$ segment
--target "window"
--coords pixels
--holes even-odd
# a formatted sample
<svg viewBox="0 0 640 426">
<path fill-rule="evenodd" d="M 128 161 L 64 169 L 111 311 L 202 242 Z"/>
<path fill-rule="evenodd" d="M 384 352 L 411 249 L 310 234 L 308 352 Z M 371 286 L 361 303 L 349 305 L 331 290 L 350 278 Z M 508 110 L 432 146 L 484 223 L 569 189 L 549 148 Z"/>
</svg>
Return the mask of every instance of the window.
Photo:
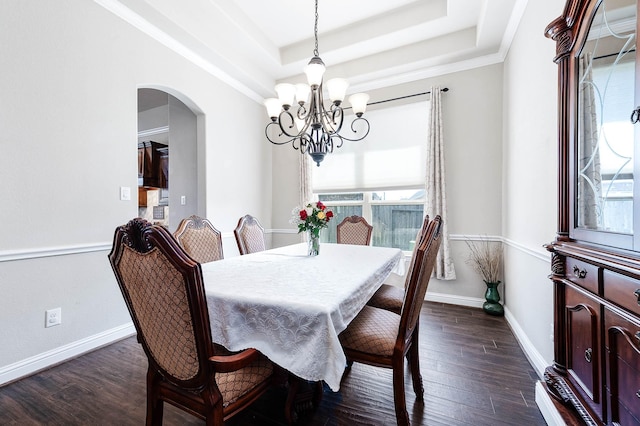
<svg viewBox="0 0 640 426">
<path fill-rule="evenodd" d="M 322 242 L 336 242 L 336 226 L 346 217 L 352 215 L 363 216 L 373 227 L 372 245 L 398 248 L 409 251 L 413 250 L 417 233 L 421 227 L 424 215 L 428 108 L 427 101 L 367 112 L 367 118 L 371 123 L 371 133 L 361 142 L 345 141 L 344 145 L 328 155 L 320 167 L 313 167 L 312 182 L 314 195 L 334 212 L 334 218 L 329 224 L 328 231 L 321 234 Z"/>
<path fill-rule="evenodd" d="M 336 227 L 344 218 L 353 215 L 363 216 L 373 226 L 372 245 L 376 246 L 393 247 L 408 251 L 413 250 L 416 235 L 422 225 L 425 190 L 421 189 L 415 190 L 383 191 L 375 191 L 359 193 L 329 194 L 318 194 L 318 199 L 324 203 L 334 214 L 334 219 L 329 223 L 328 232 L 321 233 L 321 240 L 327 242 L 337 242 Z"/>
</svg>

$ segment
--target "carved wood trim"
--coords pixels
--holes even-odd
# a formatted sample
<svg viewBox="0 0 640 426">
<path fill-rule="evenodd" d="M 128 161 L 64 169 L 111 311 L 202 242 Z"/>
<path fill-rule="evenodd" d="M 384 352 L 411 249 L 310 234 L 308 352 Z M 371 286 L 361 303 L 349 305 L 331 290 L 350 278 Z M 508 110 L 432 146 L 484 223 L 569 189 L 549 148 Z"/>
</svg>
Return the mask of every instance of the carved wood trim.
<svg viewBox="0 0 640 426">
<path fill-rule="evenodd" d="M 576 396 L 570 386 L 564 378 L 547 369 L 544 374 L 544 379 L 550 395 L 570 410 L 573 414 L 584 422 L 587 426 L 597 426 L 598 424 L 589 414 L 587 410 Z"/>
</svg>

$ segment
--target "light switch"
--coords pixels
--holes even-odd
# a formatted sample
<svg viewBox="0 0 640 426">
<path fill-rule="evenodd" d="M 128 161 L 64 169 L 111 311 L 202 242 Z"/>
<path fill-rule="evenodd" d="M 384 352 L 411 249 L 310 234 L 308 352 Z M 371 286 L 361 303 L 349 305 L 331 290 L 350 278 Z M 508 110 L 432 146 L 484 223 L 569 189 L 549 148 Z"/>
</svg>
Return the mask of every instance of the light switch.
<svg viewBox="0 0 640 426">
<path fill-rule="evenodd" d="M 180 200 L 181 205 L 186 205 L 186 197 L 187 196 L 183 195 Z"/>
<path fill-rule="evenodd" d="M 130 187 L 120 187 L 120 200 L 123 201 L 130 201 L 131 199 L 131 191 Z"/>
</svg>

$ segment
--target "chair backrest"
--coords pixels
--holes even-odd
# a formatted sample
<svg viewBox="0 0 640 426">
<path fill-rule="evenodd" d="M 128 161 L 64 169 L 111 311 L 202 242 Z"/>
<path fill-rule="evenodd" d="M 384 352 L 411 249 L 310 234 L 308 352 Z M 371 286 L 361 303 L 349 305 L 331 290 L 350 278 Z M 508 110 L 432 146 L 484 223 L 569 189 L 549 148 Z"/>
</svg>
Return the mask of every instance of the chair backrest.
<svg viewBox="0 0 640 426">
<path fill-rule="evenodd" d="M 168 381 L 183 388 L 196 389 L 210 381 L 213 373 L 207 359 L 214 354 L 210 331 L 210 326 L 200 265 L 188 256 L 179 246 L 169 231 L 159 225 L 153 225 L 140 217 L 116 229 L 112 249 L 108 257 L 136 329 L 138 338 L 149 360 L 149 367 L 159 372 Z"/>
<path fill-rule="evenodd" d="M 337 243 L 340 244 L 365 245 L 370 245 L 371 241 L 373 226 L 368 224 L 366 220 L 360 216 L 355 215 L 344 218 L 341 223 L 337 225 Z"/>
<path fill-rule="evenodd" d="M 264 229 L 260 224 L 256 218 L 250 215 L 245 215 L 239 219 L 237 227 L 234 229 L 234 233 L 240 254 L 243 255 L 262 251 L 266 250 L 264 235 Z"/>
<path fill-rule="evenodd" d="M 223 259 L 223 250 L 221 232 L 216 229 L 209 220 L 195 215 L 193 215 L 182 220 L 173 235 L 186 253 L 199 263 L 203 263 L 215 261 Z"/>
<path fill-rule="evenodd" d="M 422 227 L 421 227 L 416 236 L 414 247 L 407 272 L 405 280 L 405 290 L 408 284 L 410 275 L 416 261 L 417 256 L 417 252 L 419 248 L 424 241 L 427 235 L 427 231 L 429 222 L 430 222 L 429 215 L 426 215 L 423 221 Z"/>
<path fill-rule="evenodd" d="M 410 338 L 417 323 L 428 285 L 432 274 L 442 237 L 442 219 L 438 214 L 434 219 L 428 222 L 427 227 L 419 246 L 416 251 L 407 275 L 405 287 L 405 292 L 401 315 L 399 338 L 406 340 Z"/>
</svg>

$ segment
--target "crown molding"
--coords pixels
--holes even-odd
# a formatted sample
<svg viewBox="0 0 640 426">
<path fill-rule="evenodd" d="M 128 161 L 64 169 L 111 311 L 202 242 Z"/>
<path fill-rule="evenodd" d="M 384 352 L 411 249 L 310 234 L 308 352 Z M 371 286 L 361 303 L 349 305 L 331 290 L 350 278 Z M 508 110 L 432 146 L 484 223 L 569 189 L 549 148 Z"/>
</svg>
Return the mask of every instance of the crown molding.
<svg viewBox="0 0 640 426">
<path fill-rule="evenodd" d="M 104 8 L 130 24 L 142 32 L 183 57 L 205 71 L 256 102 L 262 103 L 263 97 L 250 88 L 192 49 L 177 40 L 169 34 L 151 23 L 146 19 L 129 8 L 117 0 L 93 0 L 98 4 Z"/>
</svg>

